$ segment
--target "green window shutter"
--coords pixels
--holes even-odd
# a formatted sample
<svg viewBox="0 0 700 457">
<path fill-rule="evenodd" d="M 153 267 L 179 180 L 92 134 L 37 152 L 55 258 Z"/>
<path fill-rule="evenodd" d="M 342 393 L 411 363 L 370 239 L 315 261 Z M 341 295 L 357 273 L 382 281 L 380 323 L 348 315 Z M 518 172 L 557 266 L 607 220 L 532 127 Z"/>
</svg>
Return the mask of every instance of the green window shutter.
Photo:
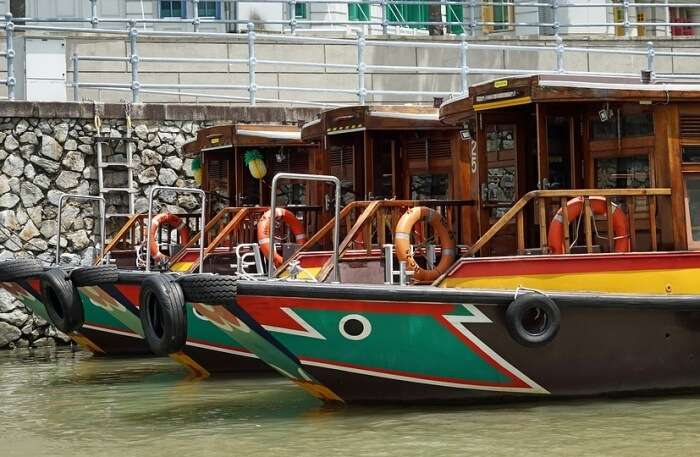
<svg viewBox="0 0 700 457">
<path fill-rule="evenodd" d="M 446 16 L 447 22 L 456 22 L 463 23 L 464 17 L 464 8 L 460 5 L 447 5 L 447 14 Z M 460 34 L 465 33 L 464 26 L 457 24 L 453 24 L 449 26 L 449 33 L 456 34 Z"/>
<path fill-rule="evenodd" d="M 427 22 L 429 15 L 429 5 L 407 4 L 389 2 L 387 3 L 387 17 L 389 22 L 397 23 L 400 25 L 416 28 L 426 29 L 427 25 L 423 24 L 419 25 L 413 22 Z"/>
<path fill-rule="evenodd" d="M 363 3 L 349 3 L 348 6 L 348 17 L 350 21 L 370 21 L 370 5 Z"/>
<path fill-rule="evenodd" d="M 307 4 L 303 3 L 295 3 L 295 8 L 294 17 L 297 19 L 306 19 L 307 17 Z"/>
</svg>

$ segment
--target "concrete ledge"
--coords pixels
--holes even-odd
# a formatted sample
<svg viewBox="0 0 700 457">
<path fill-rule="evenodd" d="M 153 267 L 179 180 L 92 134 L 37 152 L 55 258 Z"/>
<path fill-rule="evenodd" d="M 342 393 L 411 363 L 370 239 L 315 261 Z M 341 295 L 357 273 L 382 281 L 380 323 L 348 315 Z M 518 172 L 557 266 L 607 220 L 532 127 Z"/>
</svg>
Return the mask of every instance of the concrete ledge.
<svg viewBox="0 0 700 457">
<path fill-rule="evenodd" d="M 217 105 L 144 103 L 132 105 L 132 120 L 210 121 L 245 122 L 286 123 L 312 120 L 320 112 L 320 108 L 268 106 L 255 107 L 249 106 L 229 106 Z M 42 118 L 92 119 L 95 115 L 94 104 L 87 102 L 52 102 L 0 101 L 0 116 L 5 117 Z M 116 103 L 98 103 L 100 117 L 107 119 L 119 119 L 124 117 L 124 105 Z"/>
</svg>

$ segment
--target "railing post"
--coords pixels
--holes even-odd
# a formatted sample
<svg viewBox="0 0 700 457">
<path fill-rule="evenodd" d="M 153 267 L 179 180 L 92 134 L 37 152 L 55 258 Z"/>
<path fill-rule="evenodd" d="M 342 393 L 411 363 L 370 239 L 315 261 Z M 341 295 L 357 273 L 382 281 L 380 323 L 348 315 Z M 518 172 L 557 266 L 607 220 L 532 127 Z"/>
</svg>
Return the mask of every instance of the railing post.
<svg viewBox="0 0 700 457">
<path fill-rule="evenodd" d="M 79 101 L 79 57 L 75 52 L 72 56 L 73 74 L 73 101 Z"/>
<path fill-rule="evenodd" d="M 200 21 L 198 4 L 200 0 L 191 0 L 193 8 L 193 21 L 192 19 L 193 28 L 194 32 L 199 32 L 200 26 L 201 21 Z"/>
<path fill-rule="evenodd" d="M 556 57 L 556 69 L 558 73 L 564 73 L 564 52 L 565 48 L 563 42 L 562 36 L 557 36 L 556 39 L 557 44 L 555 49 Z"/>
<path fill-rule="evenodd" d="M 460 59 L 461 83 L 461 95 L 467 95 L 469 91 L 469 83 L 468 78 L 469 72 L 468 49 L 468 43 L 466 40 L 466 34 L 462 32 L 461 36 Z"/>
<path fill-rule="evenodd" d="M 469 26 L 470 36 L 472 37 L 476 36 L 476 30 L 477 26 L 476 19 L 476 0 L 469 0 Z"/>
<path fill-rule="evenodd" d="M 288 14 L 290 30 L 290 33 L 295 34 L 296 28 L 296 0 L 290 0 L 288 4 L 289 13 Z"/>
<path fill-rule="evenodd" d="M 629 5 L 629 0 L 624 0 L 623 4 L 624 12 L 624 33 L 625 37 L 629 37 L 631 29 L 630 28 L 629 9 L 630 3 Z"/>
<path fill-rule="evenodd" d="M 357 32 L 357 62 L 358 84 L 358 98 L 360 105 L 364 105 L 366 102 L 366 96 L 365 79 L 364 81 L 366 67 L 364 57 L 365 46 L 366 42 L 363 29 Z"/>
<path fill-rule="evenodd" d="M 255 106 L 256 102 L 256 68 L 255 45 L 255 38 L 254 23 L 248 21 L 247 27 L 248 31 L 247 35 L 248 41 L 248 57 L 249 79 L 249 101 L 251 106 Z"/>
<path fill-rule="evenodd" d="M 132 102 L 137 103 L 139 102 L 141 85 L 139 81 L 139 66 L 138 45 L 138 37 L 139 33 L 133 20 L 129 22 L 130 28 L 129 32 L 130 46 L 130 57 L 132 80 L 131 79 Z"/>
<path fill-rule="evenodd" d="M 90 0 L 91 6 L 91 25 L 93 29 L 98 27 L 99 21 L 98 13 L 97 8 L 97 0 Z"/>
<path fill-rule="evenodd" d="M 5 15 L 6 53 L 7 79 L 7 85 L 8 99 L 14 102 L 16 95 L 15 90 L 16 86 L 15 69 L 14 58 L 15 60 L 15 54 L 13 36 L 15 26 L 12 20 L 13 16 L 10 12 Z"/>
<path fill-rule="evenodd" d="M 554 36 L 559 38 L 560 34 L 560 25 L 558 17 L 559 1 L 560 0 L 553 0 L 552 3 L 552 19 L 553 25 L 552 27 Z"/>
<path fill-rule="evenodd" d="M 380 0 L 381 18 L 382 35 L 388 35 L 388 27 L 387 4 L 387 0 Z"/>
<path fill-rule="evenodd" d="M 655 50 L 653 42 L 649 41 L 647 44 L 647 64 L 646 68 L 649 73 L 652 83 L 655 79 L 654 65 L 655 57 Z"/>
</svg>

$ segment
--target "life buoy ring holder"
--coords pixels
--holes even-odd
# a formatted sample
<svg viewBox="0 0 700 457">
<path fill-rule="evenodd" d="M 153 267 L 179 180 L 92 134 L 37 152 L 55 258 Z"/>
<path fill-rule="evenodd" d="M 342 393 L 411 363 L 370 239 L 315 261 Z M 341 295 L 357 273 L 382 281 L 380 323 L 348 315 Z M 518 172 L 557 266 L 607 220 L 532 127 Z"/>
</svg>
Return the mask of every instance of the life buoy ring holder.
<svg viewBox="0 0 700 457">
<path fill-rule="evenodd" d="M 430 208 L 421 206 L 408 209 L 401 217 L 398 222 L 394 234 L 394 246 L 398 260 L 406 262 L 407 271 L 413 271 L 413 280 L 420 282 L 433 281 L 446 272 L 456 259 L 456 240 L 441 217 L 440 213 Z M 439 239 L 441 250 L 440 262 L 432 269 L 426 269 L 419 266 L 415 260 L 411 247 L 411 235 L 414 225 L 424 219 L 429 223 Z"/>
<path fill-rule="evenodd" d="M 295 238 L 295 243 L 300 246 L 306 243 L 306 235 L 303 224 L 292 212 L 284 208 L 275 208 L 275 220 L 281 220 L 288 226 Z M 265 258 L 269 258 L 271 246 L 270 238 L 271 228 L 271 213 L 268 209 L 261 217 L 258 222 L 257 233 L 258 244 L 261 252 Z M 281 265 L 285 259 L 275 251 L 273 259 L 275 266 Z"/>
<path fill-rule="evenodd" d="M 162 213 L 153 217 L 149 230 L 150 236 L 150 243 L 149 247 L 151 259 L 156 262 L 161 262 L 167 259 L 168 257 L 160 251 L 160 248 L 157 239 L 158 231 L 161 225 L 167 225 L 177 230 L 180 240 L 180 244 L 183 245 L 187 244 L 190 240 L 190 232 L 185 220 L 174 214 L 170 213 Z"/>
<path fill-rule="evenodd" d="M 627 216 L 619 205 L 612 203 L 613 211 L 612 220 L 613 228 L 614 252 L 630 252 L 631 249 L 629 225 Z M 556 254 L 563 254 L 565 251 L 564 242 L 562 209 L 560 208 L 555 215 L 549 227 L 548 234 L 548 245 L 551 253 Z M 584 197 L 577 197 L 568 201 L 566 205 L 568 220 L 572 221 L 579 217 L 583 211 L 584 201 Z M 601 196 L 593 196 L 589 198 L 592 214 L 603 216 L 607 215 L 608 207 L 606 198 Z"/>
</svg>

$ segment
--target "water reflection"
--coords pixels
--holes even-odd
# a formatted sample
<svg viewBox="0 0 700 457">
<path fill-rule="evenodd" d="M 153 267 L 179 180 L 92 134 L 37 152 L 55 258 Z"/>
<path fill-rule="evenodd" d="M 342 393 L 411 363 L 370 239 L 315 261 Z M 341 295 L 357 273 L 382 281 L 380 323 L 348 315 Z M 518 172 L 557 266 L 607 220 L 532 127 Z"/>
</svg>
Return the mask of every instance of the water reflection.
<svg viewBox="0 0 700 457">
<path fill-rule="evenodd" d="M 328 408 L 313 400 L 284 379 L 274 376 L 244 376 L 198 380 L 189 379 L 181 368 L 168 359 L 98 359 L 83 353 L 39 351 L 32 353 L 0 353 L 0 418 L 3 430 L 0 436 L 0 456 L 10 457 L 40 454 L 56 457 L 82 455 L 113 457 L 144 454 L 148 457 L 198 455 L 265 455 L 292 456 L 313 453 L 356 456 L 485 454 L 492 455 L 610 455 L 695 454 L 696 424 L 700 418 L 700 396 L 534 403 L 461 407 L 366 407 Z"/>
</svg>

